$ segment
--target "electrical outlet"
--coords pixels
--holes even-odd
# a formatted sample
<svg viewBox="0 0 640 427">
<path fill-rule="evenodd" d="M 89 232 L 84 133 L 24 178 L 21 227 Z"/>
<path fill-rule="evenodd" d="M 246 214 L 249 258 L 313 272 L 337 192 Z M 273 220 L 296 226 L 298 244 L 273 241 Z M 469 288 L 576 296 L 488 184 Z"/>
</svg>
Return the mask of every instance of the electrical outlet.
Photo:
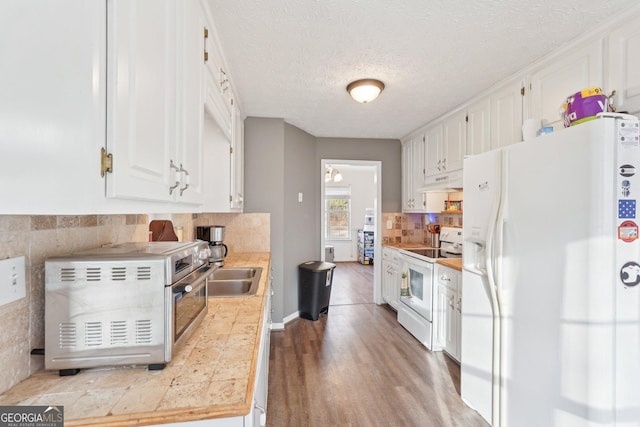
<svg viewBox="0 0 640 427">
<path fill-rule="evenodd" d="M 304 193 L 300 192 L 298 194 L 298 202 L 302 203 L 303 201 L 303 194 Z"/>
<path fill-rule="evenodd" d="M 387 229 L 389 230 L 393 228 L 393 224 L 392 220 L 387 220 L 386 225 Z"/>
<path fill-rule="evenodd" d="M 2 260 L 0 260 L 0 305 L 4 305 L 22 298 L 26 297 L 25 268 L 25 257 L 23 256 Z"/>
</svg>

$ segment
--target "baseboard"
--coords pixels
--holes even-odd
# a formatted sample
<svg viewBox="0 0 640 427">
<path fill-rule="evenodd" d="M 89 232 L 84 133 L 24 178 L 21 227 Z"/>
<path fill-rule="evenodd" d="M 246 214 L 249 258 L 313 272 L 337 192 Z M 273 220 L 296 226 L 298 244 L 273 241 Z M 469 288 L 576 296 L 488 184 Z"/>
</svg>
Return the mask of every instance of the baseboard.
<svg viewBox="0 0 640 427">
<path fill-rule="evenodd" d="M 271 332 L 272 331 L 281 331 L 285 329 L 285 325 L 290 322 L 298 318 L 299 318 L 299 312 L 297 311 L 290 315 L 285 317 L 282 323 L 272 323 L 270 327 Z"/>
<path fill-rule="evenodd" d="M 296 311 L 283 319 L 283 322 L 285 325 L 290 322 L 298 318 L 299 318 L 299 311 Z"/>
</svg>

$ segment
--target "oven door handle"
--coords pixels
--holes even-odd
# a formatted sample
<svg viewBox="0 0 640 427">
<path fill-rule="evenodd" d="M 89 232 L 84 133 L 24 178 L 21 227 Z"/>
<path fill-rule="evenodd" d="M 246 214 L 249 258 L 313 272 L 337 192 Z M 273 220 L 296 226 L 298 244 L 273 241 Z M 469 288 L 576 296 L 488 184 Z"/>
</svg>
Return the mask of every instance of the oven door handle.
<svg viewBox="0 0 640 427">
<path fill-rule="evenodd" d="M 206 280 L 217 268 L 204 267 L 196 271 L 177 282 L 171 286 L 172 293 L 176 294 L 180 294 L 184 295 L 195 290 L 198 290 L 201 286 Z"/>
</svg>

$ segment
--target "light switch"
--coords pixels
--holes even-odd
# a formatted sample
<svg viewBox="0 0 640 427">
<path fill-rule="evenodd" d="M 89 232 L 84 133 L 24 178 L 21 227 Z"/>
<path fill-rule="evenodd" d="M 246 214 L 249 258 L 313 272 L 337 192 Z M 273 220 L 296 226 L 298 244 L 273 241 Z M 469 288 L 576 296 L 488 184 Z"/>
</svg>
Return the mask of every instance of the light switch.
<svg viewBox="0 0 640 427">
<path fill-rule="evenodd" d="M 298 202 L 302 203 L 303 201 L 303 194 L 304 193 L 300 192 L 298 194 Z"/>
<path fill-rule="evenodd" d="M 2 260 L 0 260 L 0 305 L 4 305 L 22 298 L 26 297 L 25 270 L 25 257 L 23 256 Z"/>
<path fill-rule="evenodd" d="M 386 225 L 387 229 L 389 230 L 393 228 L 393 224 L 392 220 L 387 220 Z"/>
</svg>

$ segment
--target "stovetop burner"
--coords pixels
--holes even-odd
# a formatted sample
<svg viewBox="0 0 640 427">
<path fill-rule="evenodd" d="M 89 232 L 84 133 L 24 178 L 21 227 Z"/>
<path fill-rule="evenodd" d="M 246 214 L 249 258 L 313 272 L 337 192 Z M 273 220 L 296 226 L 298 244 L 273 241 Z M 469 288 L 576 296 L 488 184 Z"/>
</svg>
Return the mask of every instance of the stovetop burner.
<svg viewBox="0 0 640 427">
<path fill-rule="evenodd" d="M 440 254 L 440 250 L 436 249 L 408 249 L 408 251 L 416 254 L 430 258 L 438 258 Z"/>
<path fill-rule="evenodd" d="M 461 258 L 463 255 L 459 254 L 443 251 L 445 250 L 432 248 L 433 249 L 423 248 L 418 249 L 404 249 L 407 251 L 415 254 L 420 256 L 432 259 L 447 258 Z"/>
</svg>

